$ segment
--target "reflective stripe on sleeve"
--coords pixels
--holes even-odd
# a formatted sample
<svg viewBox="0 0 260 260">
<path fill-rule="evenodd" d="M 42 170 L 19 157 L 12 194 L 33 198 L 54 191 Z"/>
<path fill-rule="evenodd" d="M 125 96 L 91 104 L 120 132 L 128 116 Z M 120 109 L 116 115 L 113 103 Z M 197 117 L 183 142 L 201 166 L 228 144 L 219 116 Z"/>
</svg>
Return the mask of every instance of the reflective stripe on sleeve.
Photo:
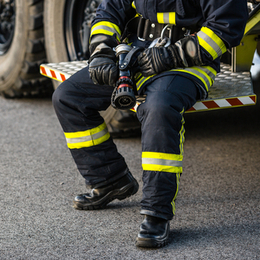
<svg viewBox="0 0 260 260">
<path fill-rule="evenodd" d="M 182 171 L 182 163 L 183 155 L 165 153 L 149 152 L 143 152 L 142 155 L 142 164 L 143 170 L 150 171 L 168 172 L 173 173 L 181 173 Z"/>
<path fill-rule="evenodd" d="M 99 34 L 103 34 L 111 36 L 115 34 L 118 41 L 120 41 L 121 33 L 121 32 L 118 26 L 110 22 L 104 21 L 100 22 L 99 22 L 92 26 L 91 31 L 91 38 L 94 35 Z"/>
<path fill-rule="evenodd" d="M 207 51 L 208 51 L 211 56 L 212 56 L 213 60 L 217 58 L 226 52 L 226 47 L 223 41 L 210 29 L 206 27 L 202 27 L 200 31 L 197 34 L 200 46 L 201 46 Z"/>
<path fill-rule="evenodd" d="M 105 122 L 104 123 L 95 128 L 84 131 L 74 132 L 65 132 L 66 141 L 67 141 L 68 148 L 73 149 L 77 149 L 94 146 L 100 144 L 104 142 L 110 138 L 110 134 L 109 133 L 106 125 Z"/>
<path fill-rule="evenodd" d="M 157 13 L 157 22 L 161 24 L 171 24 L 176 25 L 176 13 L 174 12 L 159 12 L 161 13 Z"/>
</svg>

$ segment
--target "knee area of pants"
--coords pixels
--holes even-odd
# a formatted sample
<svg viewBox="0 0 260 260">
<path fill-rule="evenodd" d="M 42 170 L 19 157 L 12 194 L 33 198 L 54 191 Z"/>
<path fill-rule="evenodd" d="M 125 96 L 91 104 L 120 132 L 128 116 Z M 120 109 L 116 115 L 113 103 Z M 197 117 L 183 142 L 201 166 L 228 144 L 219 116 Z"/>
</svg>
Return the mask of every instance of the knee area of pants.
<svg viewBox="0 0 260 260">
<path fill-rule="evenodd" d="M 67 92 L 66 89 L 67 91 L 67 86 L 71 85 L 69 84 L 71 83 L 64 81 L 66 82 L 61 83 L 59 87 L 55 90 L 52 96 L 52 102 L 54 106 L 55 107 L 59 106 L 59 105 L 62 100 L 66 100 L 68 96 Z"/>
<path fill-rule="evenodd" d="M 161 117 L 168 116 L 170 113 L 172 117 L 173 115 L 179 116 L 178 108 L 170 105 L 167 103 L 162 102 L 160 103 L 155 104 L 151 103 L 145 103 L 140 107 L 140 111 L 138 111 L 140 114 L 145 115 L 150 115 L 154 117 Z"/>
</svg>

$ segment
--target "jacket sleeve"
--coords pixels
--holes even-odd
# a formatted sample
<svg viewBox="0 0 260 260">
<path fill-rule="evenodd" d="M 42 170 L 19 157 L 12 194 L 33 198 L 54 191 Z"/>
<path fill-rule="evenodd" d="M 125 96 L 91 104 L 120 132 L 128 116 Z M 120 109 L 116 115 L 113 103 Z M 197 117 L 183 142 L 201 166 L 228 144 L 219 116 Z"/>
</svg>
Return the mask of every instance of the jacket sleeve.
<svg viewBox="0 0 260 260">
<path fill-rule="evenodd" d="M 131 0 L 103 0 L 96 12 L 96 16 L 92 22 L 92 26 L 91 30 L 90 39 L 96 35 L 103 35 L 115 38 L 120 43 L 120 38 L 124 30 L 126 24 L 131 18 L 135 16 L 136 12 Z"/>
<path fill-rule="evenodd" d="M 200 0 L 200 6 L 204 17 L 204 21 L 200 30 L 197 34 L 198 41 L 201 48 L 201 51 L 203 63 L 207 63 L 211 61 L 216 59 L 226 52 L 226 50 L 238 45 L 243 37 L 245 27 L 248 17 L 247 1 L 243 0 Z"/>
</svg>

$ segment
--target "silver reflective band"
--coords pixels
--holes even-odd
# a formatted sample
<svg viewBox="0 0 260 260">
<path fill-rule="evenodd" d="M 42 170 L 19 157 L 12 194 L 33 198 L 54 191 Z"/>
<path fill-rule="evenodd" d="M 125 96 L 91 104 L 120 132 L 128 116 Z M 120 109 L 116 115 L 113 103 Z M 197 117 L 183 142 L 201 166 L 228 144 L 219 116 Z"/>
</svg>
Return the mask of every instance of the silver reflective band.
<svg viewBox="0 0 260 260">
<path fill-rule="evenodd" d="M 103 130 L 99 132 L 94 134 L 81 137 L 73 138 L 66 138 L 68 144 L 69 143 L 80 143 L 89 141 L 98 139 L 99 138 L 103 136 L 108 133 L 108 129 L 107 128 L 103 129 Z"/>
<path fill-rule="evenodd" d="M 194 74 L 195 74 L 201 78 L 206 82 L 206 84 L 208 87 L 208 89 L 211 85 L 207 77 L 198 71 L 191 68 L 184 68 L 186 69 L 182 71 L 188 71 L 193 73 Z M 208 70 L 206 70 L 201 67 L 198 68 L 206 72 L 213 80 L 215 79 L 215 75 L 213 74 Z"/>
<path fill-rule="evenodd" d="M 169 166 L 178 167 L 182 167 L 182 161 L 170 160 L 161 159 L 149 158 L 142 158 L 142 164 L 149 164 L 160 165 Z"/>
<path fill-rule="evenodd" d="M 215 41 L 210 38 L 207 34 L 202 31 L 199 31 L 197 35 L 209 44 L 212 48 L 213 49 L 215 50 L 218 56 L 221 56 L 223 54 L 221 49 Z"/>
<path fill-rule="evenodd" d="M 99 25 L 95 27 L 94 27 L 92 31 L 91 32 L 92 36 L 94 31 L 95 32 L 97 30 L 102 30 L 110 32 L 114 34 L 115 34 L 120 38 L 121 36 L 115 29 L 108 26 L 103 25 Z"/>
<path fill-rule="evenodd" d="M 202 67 L 198 67 L 199 69 L 204 71 L 211 79 L 215 80 L 215 76 L 209 69 Z"/>
</svg>

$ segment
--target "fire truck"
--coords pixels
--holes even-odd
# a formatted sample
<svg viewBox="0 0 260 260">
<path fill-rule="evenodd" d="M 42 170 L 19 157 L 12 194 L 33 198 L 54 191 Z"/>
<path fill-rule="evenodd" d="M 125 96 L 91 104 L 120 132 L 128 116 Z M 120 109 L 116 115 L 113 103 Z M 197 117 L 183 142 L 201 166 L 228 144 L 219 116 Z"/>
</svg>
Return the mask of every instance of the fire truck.
<svg viewBox="0 0 260 260">
<path fill-rule="evenodd" d="M 15 98 L 51 94 L 58 85 L 77 71 L 87 65 L 89 54 L 88 48 L 91 23 L 101 0 L 0 0 L 0 94 L 6 98 Z M 235 107 L 247 105 L 252 105 L 256 103 L 256 96 L 253 89 L 250 72 L 254 56 L 260 53 L 260 46 L 259 42 L 260 36 L 260 0 L 249 0 L 248 5 L 249 17 L 241 44 L 222 56 L 221 70 L 211 88 L 208 99 L 197 103 L 188 112 L 213 110 L 223 108 Z M 134 112 L 118 110 L 110 107 L 103 114 L 110 132 L 117 136 L 132 134 L 140 128 L 139 124 Z"/>
</svg>

